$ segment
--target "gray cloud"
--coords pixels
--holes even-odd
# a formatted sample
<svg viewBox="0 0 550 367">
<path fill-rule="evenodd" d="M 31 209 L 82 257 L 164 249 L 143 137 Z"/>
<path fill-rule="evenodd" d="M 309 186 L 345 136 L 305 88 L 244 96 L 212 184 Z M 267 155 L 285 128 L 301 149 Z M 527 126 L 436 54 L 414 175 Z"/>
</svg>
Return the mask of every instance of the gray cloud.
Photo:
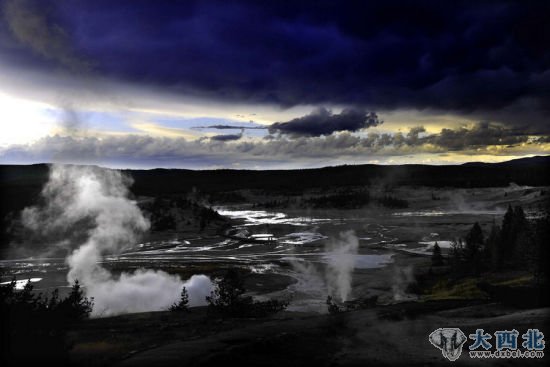
<svg viewBox="0 0 550 367">
<path fill-rule="evenodd" d="M 245 128 L 241 128 L 241 132 L 238 134 L 223 134 L 217 135 L 210 137 L 211 140 L 220 141 L 235 141 L 241 139 L 243 135 L 244 129 Z"/>
<path fill-rule="evenodd" d="M 199 129 L 217 129 L 221 130 L 234 129 L 267 129 L 267 127 L 257 126 L 243 126 L 223 125 L 211 125 L 207 126 L 197 126 L 192 128 Z"/>
<path fill-rule="evenodd" d="M 211 140 L 222 141 L 235 141 L 241 139 L 242 135 L 243 134 L 223 134 L 221 135 L 217 135 L 210 137 Z"/>
<path fill-rule="evenodd" d="M 457 150 L 481 147 L 489 145 L 514 145 L 527 142 L 529 138 L 528 132 L 522 130 L 507 128 L 501 125 L 484 122 L 476 124 L 472 129 L 461 128 L 453 129 L 444 128 L 439 134 L 429 136 L 419 140 L 424 143 L 429 143 L 446 148 L 450 150 Z"/>
<path fill-rule="evenodd" d="M 40 7 L 40 3 L 30 0 L 10 0 L 5 2 L 3 9 L 4 17 L 11 31 L 17 40 L 28 47 L 34 52 L 50 60 L 53 60 L 73 71 L 84 71 L 90 69 L 90 64 L 82 58 L 77 56 L 71 45 L 70 38 L 59 25 L 51 22 L 47 17 L 47 7 Z"/>
<path fill-rule="evenodd" d="M 62 113 L 61 115 L 60 124 L 65 134 L 72 135 L 78 135 L 85 134 L 87 129 L 86 123 L 82 117 L 83 117 L 79 111 L 73 107 L 73 105 L 69 103 L 65 103 L 61 108 Z"/>
<path fill-rule="evenodd" d="M 374 112 L 365 112 L 364 110 L 356 108 L 346 108 L 339 114 L 333 114 L 331 110 L 321 107 L 308 114 L 308 115 L 296 118 L 286 122 L 276 122 L 269 127 L 269 132 L 272 134 L 278 133 L 288 135 L 295 137 L 300 136 L 314 136 L 329 135 L 335 132 L 342 131 L 348 131 L 353 132 L 383 123 Z"/>
<path fill-rule="evenodd" d="M 273 162 L 282 162 L 288 167 L 290 162 L 296 166 L 309 166 L 312 161 L 317 165 L 326 165 L 330 162 L 365 161 L 371 158 L 384 158 L 425 153 L 440 153 L 454 152 L 464 154 L 541 154 L 541 145 L 550 142 L 548 135 L 531 136 L 526 132 L 511 130 L 496 124 L 480 123 L 471 128 L 442 129 L 440 133 L 427 135 L 425 129 L 421 126 L 411 128 L 407 133 L 383 134 L 371 132 L 363 137 L 346 131 L 318 137 L 303 136 L 289 137 L 285 135 L 273 136 L 269 139 L 239 140 L 235 137 L 215 137 L 190 141 L 183 138 L 165 138 L 135 135 L 98 137 L 86 136 L 73 136 L 69 137 L 55 136 L 43 138 L 30 145 L 11 146 L 0 150 L 0 162 L 11 163 L 59 162 L 86 163 L 124 167 L 185 167 L 194 168 L 217 167 L 229 167 L 237 163 L 243 168 L 258 165 L 265 168 L 270 167 Z M 499 150 L 491 150 L 489 146 L 499 146 Z"/>
</svg>

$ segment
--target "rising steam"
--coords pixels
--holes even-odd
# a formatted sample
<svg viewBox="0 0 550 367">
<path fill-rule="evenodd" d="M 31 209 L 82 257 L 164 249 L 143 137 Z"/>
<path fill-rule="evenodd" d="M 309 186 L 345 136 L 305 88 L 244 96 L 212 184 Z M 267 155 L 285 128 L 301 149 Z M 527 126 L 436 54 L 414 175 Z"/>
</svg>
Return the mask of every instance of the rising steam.
<svg viewBox="0 0 550 367">
<path fill-rule="evenodd" d="M 410 284 L 414 282 L 414 278 L 413 267 L 409 265 L 410 266 L 400 267 L 396 266 L 394 269 L 392 289 L 393 297 L 394 301 L 402 301 L 409 300 L 415 297 L 407 293 L 407 288 Z"/>
<path fill-rule="evenodd" d="M 328 266 L 326 276 L 329 294 L 336 297 L 342 301 L 347 301 L 351 293 L 352 285 L 352 275 L 355 265 L 355 261 L 359 245 L 359 240 L 352 230 L 340 233 L 339 239 L 334 240 L 327 245 L 328 254 Z"/>
<path fill-rule="evenodd" d="M 332 239 L 325 247 L 325 258 L 327 266 L 324 268 L 320 268 L 311 263 L 296 261 L 291 263 L 294 269 L 297 273 L 297 283 L 296 288 L 324 302 L 327 295 L 331 296 L 335 299 L 341 302 L 348 301 L 351 295 L 352 287 L 352 274 L 355 267 L 357 253 L 359 245 L 359 240 L 352 230 L 340 233 L 338 238 Z"/>
<path fill-rule="evenodd" d="M 76 243 L 77 247 L 66 259 L 70 269 L 66 279 L 71 283 L 78 279 L 85 287 L 86 296 L 94 297 L 95 305 L 93 315 L 105 316 L 129 312 L 153 311 L 165 309 L 178 299 L 183 286 L 187 287 L 191 307 L 202 304 L 212 288 L 211 280 L 205 276 L 194 276 L 185 283 L 179 277 L 170 275 L 164 272 L 141 269 L 133 273 L 123 273 L 116 277 L 101 265 L 102 255 L 122 252 L 125 247 L 135 243 L 139 235 L 149 228 L 149 222 L 142 214 L 135 201 L 130 200 L 128 188 L 132 181 L 118 171 L 92 167 L 51 165 L 49 180 L 41 193 L 45 201 L 45 206 L 28 208 L 23 211 L 23 222 L 28 228 L 48 232 L 63 230 L 85 231 L 82 242 Z"/>
</svg>

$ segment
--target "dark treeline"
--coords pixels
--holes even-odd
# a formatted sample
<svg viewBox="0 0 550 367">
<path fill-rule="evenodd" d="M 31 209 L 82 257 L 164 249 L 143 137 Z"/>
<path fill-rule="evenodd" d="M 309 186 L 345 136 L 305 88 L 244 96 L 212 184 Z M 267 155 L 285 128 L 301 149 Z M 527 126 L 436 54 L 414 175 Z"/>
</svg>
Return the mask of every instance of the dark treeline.
<svg viewBox="0 0 550 367">
<path fill-rule="evenodd" d="M 465 237 L 456 241 L 448 257 L 443 257 L 439 246 L 435 243 L 432 255 L 432 265 L 427 278 L 421 280 L 431 285 L 436 281 L 446 286 L 474 280 L 476 292 L 482 292 L 493 300 L 520 307 L 540 307 L 550 304 L 550 294 L 547 289 L 550 284 L 549 273 L 550 217 L 548 208 L 543 216 L 529 220 L 520 206 L 509 206 L 499 226 L 496 222 L 486 234 L 478 223 L 474 224 Z M 509 280 L 509 285 L 503 284 L 501 280 Z M 462 291 L 467 292 L 467 285 Z M 472 287 L 469 292 L 475 292 Z"/>
<path fill-rule="evenodd" d="M 370 205 L 394 209 L 401 209 L 409 207 L 408 201 L 397 197 L 387 193 L 381 196 L 376 196 L 372 195 L 369 189 L 362 188 L 349 187 L 345 189 L 332 189 L 324 191 L 318 190 L 314 192 L 309 192 L 301 196 L 286 196 L 265 200 L 258 199 L 253 197 L 241 202 L 253 202 L 253 208 L 270 209 L 307 208 L 308 209 L 339 209 L 343 210 L 360 209 Z M 222 205 L 227 203 L 222 201 L 217 201 L 216 204 Z"/>
<path fill-rule="evenodd" d="M 84 319 L 88 318 L 93 308 L 93 299 L 86 298 L 78 280 L 73 285 L 71 291 L 66 297 L 60 298 L 57 288 L 49 295 L 34 293 L 32 283 L 28 281 L 22 290 L 16 290 L 16 284 L 14 279 L 10 284 L 0 286 L 0 306 L 1 336 L 0 345 L 2 366 L 17 365 L 22 366 L 38 362 L 37 358 L 47 358 L 57 361 L 59 366 L 68 363 L 67 354 L 69 347 L 66 336 L 68 329 Z"/>
<path fill-rule="evenodd" d="M 479 163 L 470 163 L 462 165 L 433 166 L 427 165 L 397 165 L 393 166 L 373 165 L 347 165 L 314 169 L 282 170 L 199 170 L 174 169 L 124 170 L 135 180 L 131 191 L 137 195 L 155 196 L 159 193 L 165 194 L 179 194 L 197 188 L 206 193 L 225 192 L 246 189 L 266 190 L 270 192 L 299 192 L 312 188 L 326 188 L 356 186 L 366 186 L 379 183 L 388 183 L 392 185 L 412 185 L 436 187 L 489 187 L 506 186 L 511 182 L 521 185 L 539 186 L 550 185 L 550 156 L 514 160 L 508 162 L 491 164 Z M 8 192 L 38 193 L 47 180 L 48 172 L 47 164 L 24 166 L 0 166 L 0 188 L 7 193 L 1 195 L 9 201 Z"/>
<path fill-rule="evenodd" d="M 408 207 L 408 203 L 407 200 L 394 197 L 390 195 L 385 195 L 382 197 L 377 199 L 378 204 L 384 207 L 395 209 L 403 209 Z"/>
<path fill-rule="evenodd" d="M 285 310 L 289 303 L 285 301 L 274 299 L 263 301 L 254 300 L 252 296 L 246 294 L 244 278 L 242 272 L 237 268 L 229 268 L 222 277 L 214 280 L 215 286 L 210 295 L 206 297 L 209 315 L 228 317 L 265 317 L 278 312 Z M 189 312 L 189 296 L 186 288 L 183 286 L 179 301 L 171 306 L 169 310 L 173 312 Z"/>
<path fill-rule="evenodd" d="M 288 195 L 300 194 L 309 189 L 316 188 L 323 190 L 332 188 L 357 187 L 381 184 L 394 186 L 407 185 L 438 187 L 504 187 L 513 182 L 519 185 L 541 186 L 550 185 L 550 156 L 520 159 L 496 164 L 474 163 L 450 166 L 406 165 L 396 166 L 368 165 L 348 165 L 315 169 L 254 171 L 250 170 L 210 170 L 198 171 L 178 169 L 128 170 L 123 171 L 133 178 L 132 193 L 137 196 L 179 195 L 189 193 L 195 188 L 200 189 L 201 193 L 215 196 L 221 193 L 247 189 L 254 190 L 262 190 L 268 193 Z M 33 204 L 38 200 L 40 191 L 48 179 L 48 166 L 43 164 L 26 166 L 10 165 L 0 166 L 0 216 L 1 236 L 5 236 L 6 230 L 13 218 L 25 207 Z M 233 196 L 232 200 L 240 201 L 242 197 Z"/>
<path fill-rule="evenodd" d="M 329 194 L 301 200 L 301 207 L 319 208 L 328 209 L 359 209 L 371 204 L 393 209 L 402 209 L 408 207 L 408 201 L 387 194 L 381 197 L 376 198 L 371 196 L 368 190 L 355 191 L 351 190 L 350 191 L 333 194 Z"/>
<path fill-rule="evenodd" d="M 550 184 L 550 157 L 535 157 L 529 159 L 493 164 L 471 164 L 451 166 L 405 165 L 397 166 L 363 165 L 329 167 L 316 169 L 255 171 L 249 170 L 223 170 L 201 171 L 168 169 L 138 170 L 127 171 L 135 180 L 132 191 L 137 194 L 153 195 L 159 192 L 165 193 L 177 193 L 191 190 L 194 186 L 204 192 L 217 192 L 247 189 L 259 189 L 281 193 L 301 191 L 312 188 L 324 189 L 337 187 L 364 186 L 380 183 L 387 183 L 395 186 L 404 185 L 411 185 L 437 187 L 487 187 L 506 186 L 511 182 L 521 185 L 541 186 Z"/>
<path fill-rule="evenodd" d="M 169 197 L 159 196 L 148 202 L 140 203 L 140 207 L 151 222 L 151 230 L 156 231 L 189 229 L 194 228 L 200 231 L 213 222 L 217 222 L 225 220 L 216 211 L 207 206 L 202 205 L 191 199 L 180 197 Z"/>
<path fill-rule="evenodd" d="M 523 308 L 536 308 L 550 305 L 549 279 L 550 207 L 543 209 L 544 214 L 535 218 L 528 218 L 521 206 L 509 207 L 499 224 L 495 222 L 489 229 L 484 231 L 478 223 L 474 223 L 464 237 L 456 240 L 447 256 L 443 255 L 436 241 L 433 248 L 429 270 L 416 274 L 414 283 L 410 285 L 409 290 L 415 293 L 424 295 L 433 300 L 458 299 L 472 299 L 500 303 L 507 306 Z"/>
<path fill-rule="evenodd" d="M 304 199 L 301 202 L 301 206 L 305 207 L 318 208 L 354 209 L 361 208 L 367 205 L 372 201 L 369 192 L 366 190 L 361 190 L 359 191 L 352 191 L 342 192 Z"/>
<path fill-rule="evenodd" d="M 528 270 L 533 272 L 536 280 L 540 282 L 546 282 L 548 277 L 548 269 L 550 234 L 550 217 L 548 213 L 537 219 L 528 220 L 521 206 L 509 207 L 503 218 L 501 225 L 494 223 L 489 233 L 485 234 L 479 224 L 475 223 L 465 237 L 457 242 L 452 250 L 450 261 L 457 271 L 463 271 L 477 273 L 484 271 Z M 439 257 L 434 253 L 433 260 Z"/>
<path fill-rule="evenodd" d="M 230 268 L 222 278 L 215 280 L 216 285 L 210 296 L 206 297 L 209 313 L 220 315 L 226 317 L 263 317 L 285 310 L 288 305 L 288 301 L 283 301 L 275 299 L 271 299 L 263 301 L 254 300 L 252 296 L 246 295 L 246 291 L 242 274 L 236 268 Z"/>
</svg>

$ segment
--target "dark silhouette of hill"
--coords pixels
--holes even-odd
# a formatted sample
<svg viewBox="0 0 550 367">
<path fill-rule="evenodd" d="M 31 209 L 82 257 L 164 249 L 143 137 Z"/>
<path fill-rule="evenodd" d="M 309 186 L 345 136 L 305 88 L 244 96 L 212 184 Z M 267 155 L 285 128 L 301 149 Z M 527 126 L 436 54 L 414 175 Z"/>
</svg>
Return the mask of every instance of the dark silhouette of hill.
<svg viewBox="0 0 550 367">
<path fill-rule="evenodd" d="M 263 171 L 247 170 L 222 170 L 200 171 L 171 169 L 131 170 L 127 171 L 135 180 L 132 192 L 147 195 L 177 193 L 196 188 L 203 192 L 231 191 L 241 189 L 259 189 L 268 191 L 300 192 L 309 188 L 327 188 L 376 184 L 442 187 L 490 187 L 507 186 L 511 181 L 519 185 L 541 186 L 550 184 L 550 156 L 519 159 L 501 163 L 470 163 L 459 165 L 432 166 L 428 165 L 399 165 L 393 166 L 371 165 L 347 165 L 314 169 L 288 170 L 267 170 Z"/>
<path fill-rule="evenodd" d="M 326 189 L 377 184 L 393 186 L 406 185 L 440 187 L 489 187 L 506 186 L 512 182 L 521 185 L 539 186 L 550 185 L 550 156 L 539 156 L 500 163 L 483 163 L 475 162 L 458 165 L 433 166 L 429 165 L 397 165 L 393 166 L 373 165 L 347 165 L 314 169 L 284 170 L 231 170 L 227 169 L 215 170 L 159 169 L 143 170 L 124 170 L 135 180 L 131 190 L 135 195 L 164 196 L 186 193 L 194 189 L 204 193 L 223 192 L 242 189 L 263 190 L 267 193 L 272 192 L 292 194 L 300 194 L 303 190 L 313 188 Z M 15 215 L 25 207 L 35 203 L 43 186 L 48 179 L 48 164 L 37 164 L 33 165 L 0 165 L 0 215 L 3 233 L 11 220 L 10 215 Z"/>
</svg>

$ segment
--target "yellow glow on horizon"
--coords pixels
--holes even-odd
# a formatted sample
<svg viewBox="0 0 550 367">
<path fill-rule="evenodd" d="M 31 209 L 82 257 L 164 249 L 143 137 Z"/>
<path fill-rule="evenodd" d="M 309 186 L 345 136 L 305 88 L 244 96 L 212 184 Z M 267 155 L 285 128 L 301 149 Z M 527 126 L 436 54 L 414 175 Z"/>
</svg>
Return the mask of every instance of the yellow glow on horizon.
<svg viewBox="0 0 550 367">
<path fill-rule="evenodd" d="M 195 132 L 191 130 L 177 128 L 173 128 L 165 127 L 152 123 L 146 122 L 138 122 L 131 125 L 131 126 L 136 129 L 151 135 L 162 137 L 171 138 L 184 138 L 188 140 L 195 140 L 206 134 Z"/>
<path fill-rule="evenodd" d="M 393 133 L 398 132 L 407 133 L 412 127 L 421 126 L 425 128 L 427 134 L 436 134 L 441 132 L 443 128 L 455 129 L 460 126 L 471 127 L 479 121 L 470 118 L 434 111 L 402 110 L 394 111 L 380 111 L 379 116 L 385 123 L 375 128 L 369 130 L 380 132 L 389 132 Z"/>
<path fill-rule="evenodd" d="M 262 125 L 269 125 L 275 122 L 284 122 L 310 113 L 315 107 L 302 105 L 286 109 L 280 109 L 272 106 L 254 105 L 227 105 L 223 103 L 211 103 L 197 102 L 197 104 L 189 104 L 165 102 L 154 106 L 129 107 L 128 110 L 134 112 L 149 115 L 154 115 L 175 118 L 201 118 L 205 117 L 226 119 L 235 121 L 246 122 L 253 122 Z"/>
</svg>

